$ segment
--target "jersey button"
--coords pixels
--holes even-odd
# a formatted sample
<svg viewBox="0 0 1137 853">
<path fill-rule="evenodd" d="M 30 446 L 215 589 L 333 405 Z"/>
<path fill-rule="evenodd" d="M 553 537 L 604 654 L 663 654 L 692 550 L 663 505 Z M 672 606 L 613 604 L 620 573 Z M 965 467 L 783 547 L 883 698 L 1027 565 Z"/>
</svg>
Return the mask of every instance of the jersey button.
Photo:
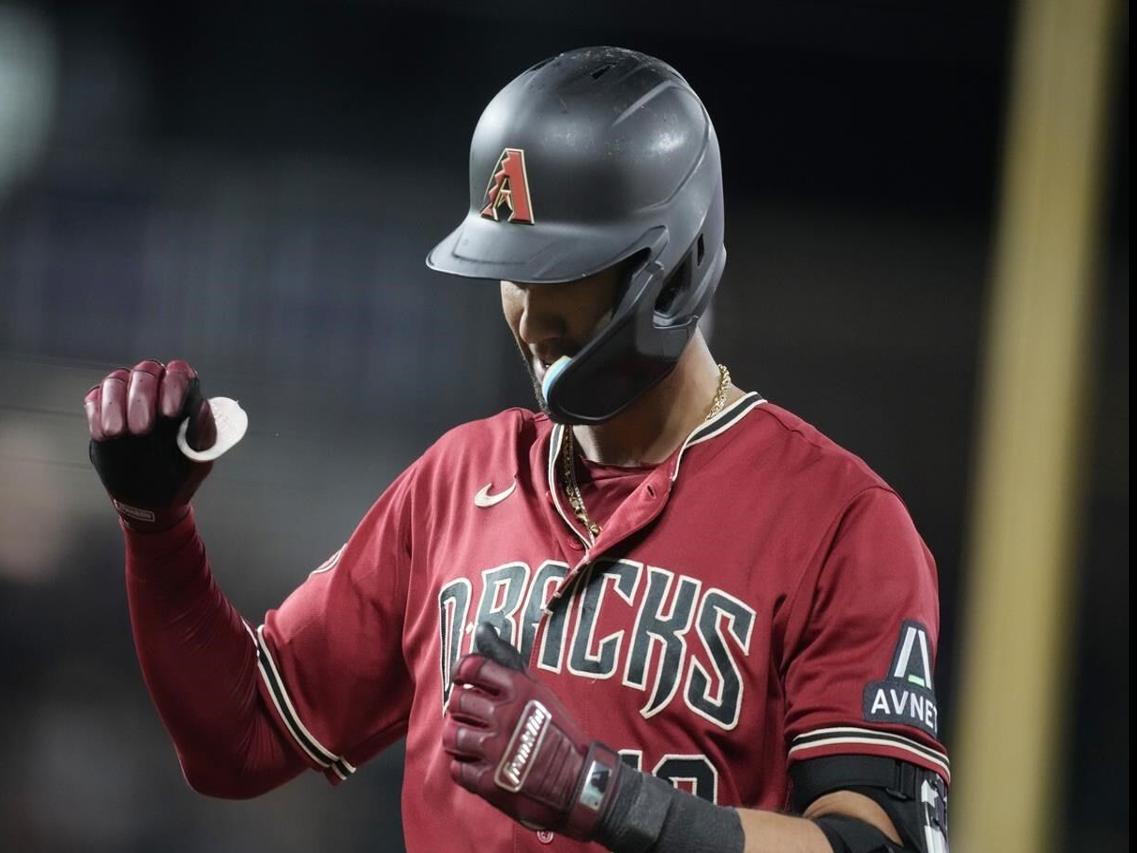
<svg viewBox="0 0 1137 853">
<path fill-rule="evenodd" d="M 548 845 L 553 843 L 555 837 L 554 833 L 546 830 L 539 830 L 536 834 L 539 841 L 543 844 Z"/>
<path fill-rule="evenodd" d="M 576 551 L 581 551 L 583 547 L 582 543 L 577 539 L 573 539 L 569 540 L 568 544 L 570 549 Z"/>
</svg>

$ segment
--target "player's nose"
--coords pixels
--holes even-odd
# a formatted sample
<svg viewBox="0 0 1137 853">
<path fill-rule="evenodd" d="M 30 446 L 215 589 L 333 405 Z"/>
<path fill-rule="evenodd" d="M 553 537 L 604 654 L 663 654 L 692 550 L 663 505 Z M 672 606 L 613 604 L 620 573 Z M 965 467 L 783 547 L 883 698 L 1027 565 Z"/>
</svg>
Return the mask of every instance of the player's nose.
<svg viewBox="0 0 1137 853">
<path fill-rule="evenodd" d="M 518 334 L 522 342 L 528 346 L 535 347 L 564 335 L 567 328 L 565 317 L 556 294 L 556 287 L 548 285 L 528 285 L 520 284 L 516 296 L 520 306 L 520 317 L 518 327 Z"/>
</svg>

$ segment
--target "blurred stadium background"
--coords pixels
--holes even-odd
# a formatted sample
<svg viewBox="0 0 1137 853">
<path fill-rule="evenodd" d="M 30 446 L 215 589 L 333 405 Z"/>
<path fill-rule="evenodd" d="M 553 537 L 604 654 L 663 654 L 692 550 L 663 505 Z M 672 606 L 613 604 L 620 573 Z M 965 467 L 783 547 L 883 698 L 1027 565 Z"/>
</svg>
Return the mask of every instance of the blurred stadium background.
<svg viewBox="0 0 1137 853">
<path fill-rule="evenodd" d="M 120 532 L 87 458 L 82 396 L 109 368 L 149 357 L 186 357 L 202 372 L 206 392 L 238 397 L 251 416 L 250 436 L 216 470 L 195 503 L 220 583 L 254 622 L 338 546 L 385 484 L 449 425 L 531 400 L 525 376 L 500 318 L 496 288 L 429 274 L 424 254 L 465 212 L 468 137 L 486 100 L 524 66 L 564 48 L 608 42 L 636 48 L 673 62 L 701 94 L 716 123 L 723 151 L 730 259 L 713 317 L 713 347 L 740 383 L 795 411 L 864 458 L 902 493 L 940 565 L 943 619 L 938 680 L 947 743 L 1012 735 L 984 730 L 982 712 L 964 713 L 969 554 L 982 418 L 985 363 L 1019 29 L 1032 4 L 814 1 L 742 4 L 464 3 L 453 0 L 299 3 L 0 2 L 0 690 L 0 849 L 15 851 L 399 851 L 400 750 L 392 750 L 334 791 L 314 774 L 250 804 L 206 800 L 187 788 L 136 670 L 122 590 Z M 1054 705 L 1041 708 L 1015 691 L 1012 672 L 994 703 L 1056 723 L 1042 768 L 1051 775 L 1045 850 L 1127 850 L 1129 806 L 1128 649 L 1128 3 L 1114 5 L 1103 38 L 1102 126 L 1089 246 L 1088 316 L 1068 558 L 1061 560 L 1069 616 L 1057 620 L 1066 663 L 1028 654 L 1018 669 L 1059 672 Z M 993 804 L 1041 766 L 1030 759 L 994 779 L 957 775 Z M 1008 608 L 1029 607 L 1036 579 L 1024 571 Z M 1021 849 L 972 839 L 967 849 Z"/>
</svg>

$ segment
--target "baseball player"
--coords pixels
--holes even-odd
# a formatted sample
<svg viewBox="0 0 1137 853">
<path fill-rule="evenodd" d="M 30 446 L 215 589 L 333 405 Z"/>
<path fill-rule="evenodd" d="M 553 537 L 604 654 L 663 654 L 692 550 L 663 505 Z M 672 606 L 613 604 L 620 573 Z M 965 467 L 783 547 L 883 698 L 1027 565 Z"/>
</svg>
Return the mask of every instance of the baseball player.
<svg viewBox="0 0 1137 853">
<path fill-rule="evenodd" d="M 131 620 L 143 674 L 192 787 L 217 797 L 254 797 L 312 767 L 337 784 L 394 740 L 407 736 L 402 815 L 410 851 L 731 851 L 945 851 L 948 759 L 940 742 L 933 676 L 939 622 L 936 566 L 897 494 L 861 461 L 786 410 L 734 385 L 697 328 L 725 267 L 722 182 L 716 133 L 699 98 L 674 68 L 623 48 L 590 48 L 563 53 L 525 70 L 492 100 L 476 127 L 471 148 L 469 214 L 427 257 L 435 271 L 499 281 L 504 317 L 534 383 L 539 411 L 517 408 L 450 430 L 388 486 L 344 544 L 256 627 L 241 618 L 215 583 L 188 502 L 213 463 L 191 460 L 177 443 L 179 429 L 191 453 L 212 447 L 219 431 L 192 366 L 148 361 L 112 373 L 86 396 L 92 459 L 122 519 Z"/>
</svg>

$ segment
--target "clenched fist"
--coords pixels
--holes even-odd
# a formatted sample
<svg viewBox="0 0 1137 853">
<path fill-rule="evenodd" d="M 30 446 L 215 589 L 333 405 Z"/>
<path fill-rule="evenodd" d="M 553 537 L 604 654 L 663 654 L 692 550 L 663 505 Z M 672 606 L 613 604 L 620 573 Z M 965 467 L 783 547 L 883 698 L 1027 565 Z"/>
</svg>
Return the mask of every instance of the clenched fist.
<svg viewBox="0 0 1137 853">
<path fill-rule="evenodd" d="M 500 639 L 492 625 L 481 623 L 475 635 L 478 651 L 463 658 L 457 667 L 442 734 L 443 749 L 451 755 L 450 775 L 457 783 L 528 827 L 554 830 L 583 841 L 599 837 L 601 822 L 617 791 L 621 777 L 634 774 L 610 748 L 589 739 L 550 687 L 533 679 L 516 649 Z"/>
<path fill-rule="evenodd" d="M 643 853 L 647 851 L 743 851 L 745 839 L 738 812 L 676 789 L 672 784 L 626 765 L 611 748 L 589 738 L 549 685 L 539 682 L 529 671 L 517 649 L 500 638 L 492 625 L 483 621 L 475 630 L 476 652 L 463 657 L 456 668 L 442 732 L 442 747 L 451 756 L 450 773 L 455 782 L 529 828 L 552 830 L 581 841 L 594 841 L 617 853 Z"/>
<path fill-rule="evenodd" d="M 87 393 L 84 403 L 91 438 L 89 452 L 91 460 L 123 521 L 132 529 L 154 532 L 170 528 L 187 514 L 190 499 L 213 465 L 189 460 L 177 447 L 177 435 L 181 422 L 190 418 L 186 439 L 191 448 L 201 451 L 212 446 L 217 436 L 212 411 L 202 395 L 196 371 L 186 361 L 174 360 L 167 365 L 146 359 L 129 370 L 115 369 Z"/>
</svg>

